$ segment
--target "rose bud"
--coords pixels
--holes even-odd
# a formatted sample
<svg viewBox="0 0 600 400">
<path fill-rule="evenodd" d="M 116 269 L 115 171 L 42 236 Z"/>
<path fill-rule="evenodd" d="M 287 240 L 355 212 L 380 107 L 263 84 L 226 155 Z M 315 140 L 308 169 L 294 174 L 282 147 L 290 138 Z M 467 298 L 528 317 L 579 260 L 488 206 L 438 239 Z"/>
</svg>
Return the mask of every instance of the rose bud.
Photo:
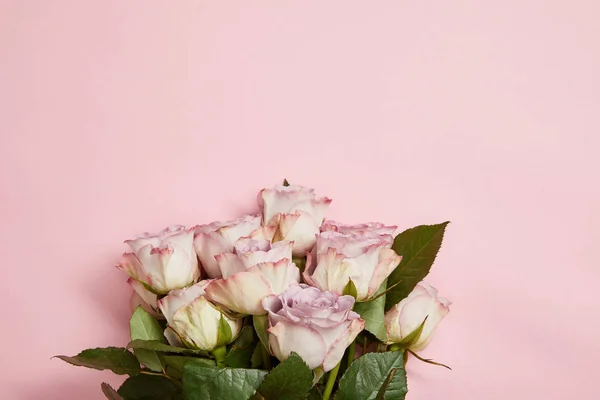
<svg viewBox="0 0 600 400">
<path fill-rule="evenodd" d="M 241 330 L 244 321 L 230 319 L 205 298 L 205 288 L 210 284 L 210 280 L 203 280 L 188 288 L 171 291 L 167 296 L 158 301 L 159 307 L 166 319 L 171 332 L 165 332 L 166 337 L 177 344 L 177 339 L 187 347 L 207 351 L 211 351 L 218 347 L 228 344 L 234 340 Z M 225 321 L 229 329 L 225 332 L 219 330 L 221 320 Z M 176 339 L 171 338 L 174 332 L 176 335 Z"/>
<path fill-rule="evenodd" d="M 427 347 L 432 338 L 433 333 L 437 325 L 446 315 L 449 311 L 450 301 L 444 298 L 438 296 L 438 291 L 434 288 L 426 283 L 420 282 L 408 296 L 390 309 L 385 315 L 385 323 L 387 335 L 387 344 L 399 343 L 404 347 L 414 351 L 420 351 Z M 422 331 L 418 335 L 418 331 L 423 323 Z"/>
</svg>

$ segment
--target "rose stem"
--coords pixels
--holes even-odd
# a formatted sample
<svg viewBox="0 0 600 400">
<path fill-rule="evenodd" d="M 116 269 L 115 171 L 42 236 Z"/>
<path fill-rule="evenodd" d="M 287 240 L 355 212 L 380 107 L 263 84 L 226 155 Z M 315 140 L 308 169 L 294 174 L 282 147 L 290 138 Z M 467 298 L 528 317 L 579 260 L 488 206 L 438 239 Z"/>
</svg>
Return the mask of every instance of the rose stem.
<svg viewBox="0 0 600 400">
<path fill-rule="evenodd" d="M 338 372 L 340 368 L 341 362 L 335 366 L 333 370 L 330 371 L 322 399 L 325 400 L 329 400 L 331 394 L 333 389 Z"/>
<path fill-rule="evenodd" d="M 353 341 L 351 345 L 349 346 L 348 353 L 347 365 L 350 366 L 350 365 L 354 360 L 355 355 L 356 341 Z"/>
<path fill-rule="evenodd" d="M 266 368 L 264 369 L 270 370 L 272 367 L 270 355 L 265 346 L 261 344 L 260 343 L 261 348 L 263 365 Z"/>
</svg>

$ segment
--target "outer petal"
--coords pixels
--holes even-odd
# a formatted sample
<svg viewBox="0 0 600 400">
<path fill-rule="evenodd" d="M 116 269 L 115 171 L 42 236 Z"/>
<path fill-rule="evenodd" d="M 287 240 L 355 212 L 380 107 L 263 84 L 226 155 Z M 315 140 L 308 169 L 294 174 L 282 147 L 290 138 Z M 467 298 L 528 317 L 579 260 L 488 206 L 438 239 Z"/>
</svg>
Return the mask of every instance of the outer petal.
<svg viewBox="0 0 600 400">
<path fill-rule="evenodd" d="M 422 333 L 419 340 L 410 348 L 415 351 L 419 351 L 427 347 L 433 337 L 434 330 L 442 319 L 446 316 L 449 311 L 449 308 L 441 303 L 436 299 L 430 305 L 428 312 L 428 316 L 427 320 L 424 325 Z"/>
<path fill-rule="evenodd" d="M 124 253 L 121 260 L 120 264 L 115 267 L 125 272 L 129 275 L 135 279 L 143 282 L 148 283 L 144 270 L 140 262 L 134 253 Z"/>
<path fill-rule="evenodd" d="M 215 256 L 221 274 L 223 278 L 227 278 L 233 275 L 246 269 L 244 265 L 240 259 L 236 254 L 230 253 L 224 253 Z"/>
<path fill-rule="evenodd" d="M 209 280 L 204 280 L 188 288 L 173 290 L 166 296 L 158 301 L 158 306 L 169 324 L 173 324 L 173 315 L 180 309 L 191 304 L 196 299 L 205 294 L 205 289 L 211 281 Z"/>
<path fill-rule="evenodd" d="M 293 214 L 280 214 L 279 219 L 278 232 L 283 240 L 294 241 L 293 250 L 293 255 L 304 255 L 305 253 L 313 248 L 316 242 L 316 236 L 319 232 L 319 226 L 311 216 L 310 214 L 301 211 L 297 211 Z"/>
<path fill-rule="evenodd" d="M 250 234 L 250 238 L 257 240 L 265 240 L 272 241 L 275 234 L 277 230 L 277 226 L 271 226 L 273 225 L 269 226 L 264 226 L 260 227 L 254 231 Z"/>
<path fill-rule="evenodd" d="M 261 299 L 270 294 L 280 294 L 286 290 L 289 286 L 300 282 L 300 272 L 297 266 L 288 259 L 283 259 L 275 263 L 271 262 L 261 263 L 250 268 L 246 271 L 262 276 L 269 284 L 270 292 L 260 298 Z"/>
<path fill-rule="evenodd" d="M 168 342 L 171 346 L 178 347 L 185 347 L 184 343 L 181 340 L 179 336 L 172 328 L 168 327 L 164 330 L 164 334 Z"/>
<path fill-rule="evenodd" d="M 133 278 L 130 277 L 127 282 L 132 288 L 143 303 L 150 307 L 153 312 L 158 309 L 157 298 L 158 296 L 146 289 L 143 285 Z M 146 311 L 148 311 L 145 307 Z"/>
<path fill-rule="evenodd" d="M 222 314 L 212 304 L 208 302 L 203 295 L 193 301 L 190 305 L 180 309 L 174 314 L 172 327 L 191 347 L 209 351 L 214 349 L 218 344 L 218 336 L 219 322 Z M 234 321 L 224 316 L 231 329 L 233 338 L 238 334 L 242 326 L 242 320 Z"/>
<path fill-rule="evenodd" d="M 230 252 L 233 250 L 233 245 L 227 243 L 219 236 L 213 232 L 206 233 L 201 232 L 196 235 L 194 242 L 194 247 L 202 266 L 208 277 L 213 278 L 221 278 L 221 273 L 214 255 Z"/>
<path fill-rule="evenodd" d="M 341 360 L 347 347 L 353 342 L 358 334 L 364 329 L 365 321 L 361 319 L 354 319 L 349 325 L 345 332 L 337 339 L 329 349 L 329 351 L 325 357 L 322 368 L 326 372 L 334 368 Z"/>
<path fill-rule="evenodd" d="M 371 297 L 379 288 L 383 282 L 395 269 L 399 264 L 402 257 L 400 256 L 392 249 L 385 248 L 380 251 L 377 265 L 368 284 L 368 293 L 367 297 Z"/>
<path fill-rule="evenodd" d="M 272 354 L 282 361 L 288 358 L 291 352 L 296 352 L 312 370 L 323 363 L 324 356 L 327 352 L 327 348 L 321 336 L 312 328 L 284 321 L 281 321 L 268 329 L 269 337 L 269 344 Z"/>
<path fill-rule="evenodd" d="M 273 243 L 272 245 L 268 244 L 266 250 L 246 251 L 238 251 L 237 255 L 246 269 L 261 262 L 276 262 L 286 258 L 291 261 L 292 257 L 292 242 L 284 241 Z"/>
<path fill-rule="evenodd" d="M 399 320 L 401 310 L 403 306 L 402 301 L 392 307 L 390 310 L 385 313 L 384 319 L 386 330 L 387 343 L 394 343 L 399 342 L 403 339 Z"/>
<path fill-rule="evenodd" d="M 314 198 L 314 189 L 311 189 L 300 186 L 292 185 L 286 187 L 281 185 L 277 185 L 272 189 L 264 189 L 259 192 L 257 201 L 259 206 L 263 212 L 264 225 L 268 225 L 275 216 L 280 213 L 288 213 L 293 211 L 297 203 L 302 202 L 309 201 Z"/>
<path fill-rule="evenodd" d="M 356 266 L 349 262 L 345 262 L 345 258 L 343 254 L 337 253 L 335 249 L 331 248 L 326 253 L 321 255 L 320 260 L 315 268 L 311 273 L 311 279 L 315 286 L 321 289 L 333 292 L 342 295 L 345 287 L 351 278 L 354 282 L 356 286 L 359 284 L 358 278 L 361 272 L 356 270 Z"/>
<path fill-rule="evenodd" d="M 272 293 L 271 288 L 268 281 L 259 274 L 249 271 L 245 271 L 236 274 L 226 279 L 219 279 L 212 282 L 206 289 L 206 297 L 216 303 L 220 304 L 233 311 L 244 314 L 261 315 L 266 313 L 261 304 L 261 300 Z"/>
</svg>

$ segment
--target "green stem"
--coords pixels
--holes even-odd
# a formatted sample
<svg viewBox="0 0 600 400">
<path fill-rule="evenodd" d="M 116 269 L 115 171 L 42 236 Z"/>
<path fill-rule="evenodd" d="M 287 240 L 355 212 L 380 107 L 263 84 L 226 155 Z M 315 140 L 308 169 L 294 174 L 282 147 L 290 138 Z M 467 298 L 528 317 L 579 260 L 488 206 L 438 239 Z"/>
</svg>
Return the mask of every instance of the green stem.
<svg viewBox="0 0 600 400">
<path fill-rule="evenodd" d="M 341 362 L 340 362 L 330 371 L 324 391 L 322 399 L 325 400 L 329 400 L 330 397 L 333 390 L 333 387 L 335 383 L 337 375 L 341 365 Z"/>
<path fill-rule="evenodd" d="M 218 367 L 225 367 L 224 363 L 226 356 L 227 351 L 226 346 L 222 346 L 215 348 L 212 352 L 212 353 L 215 358 L 216 363 Z"/>
<path fill-rule="evenodd" d="M 352 362 L 353 362 L 355 357 L 356 341 L 353 341 L 351 345 L 349 346 L 348 351 L 348 355 L 347 362 L 348 368 Z"/>
<path fill-rule="evenodd" d="M 270 370 L 272 368 L 271 357 L 265 346 L 261 343 L 261 347 L 263 366 L 264 366 L 266 370 Z"/>
</svg>

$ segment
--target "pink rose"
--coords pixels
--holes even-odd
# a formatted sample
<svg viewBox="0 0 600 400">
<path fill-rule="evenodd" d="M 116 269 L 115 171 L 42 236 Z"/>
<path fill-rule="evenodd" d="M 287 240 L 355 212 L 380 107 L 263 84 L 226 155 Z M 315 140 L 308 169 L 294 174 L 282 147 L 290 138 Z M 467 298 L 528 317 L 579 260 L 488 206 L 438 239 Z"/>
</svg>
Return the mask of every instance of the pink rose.
<svg viewBox="0 0 600 400">
<path fill-rule="evenodd" d="M 420 336 L 405 345 L 413 351 L 420 351 L 427 347 L 432 338 L 433 333 L 438 323 L 446 316 L 449 311 L 450 301 L 444 298 L 438 296 L 438 292 L 436 289 L 424 282 L 420 282 L 408 296 L 393 307 L 385 314 L 385 323 L 388 343 L 399 343 L 418 328 L 423 322 L 427 318 Z"/>
<path fill-rule="evenodd" d="M 206 289 L 206 296 L 212 301 L 222 305 L 230 310 L 242 314 L 259 315 L 267 313 L 261 306 L 262 299 L 269 295 L 283 293 L 290 285 L 300 282 L 300 272 L 296 265 L 288 258 L 284 258 L 277 261 L 266 261 L 251 266 L 240 271 L 241 266 L 223 268 L 228 277 L 214 280 Z M 263 253 L 259 258 L 278 258 L 280 250 L 284 247 L 275 247 Z M 225 262 L 221 257 L 219 262 Z M 255 254 L 247 258 L 258 256 Z M 239 260 L 243 266 L 244 261 Z M 227 260 L 228 265 L 231 260 Z"/>
<path fill-rule="evenodd" d="M 195 233 L 194 246 L 204 270 L 209 278 L 220 278 L 221 274 L 215 256 L 219 254 L 232 252 L 234 244 L 239 238 L 250 236 L 254 231 L 260 227 L 261 219 L 261 215 L 247 215 L 236 220 L 223 222 L 217 221 L 210 224 L 195 226 Z"/>
<path fill-rule="evenodd" d="M 187 286 L 195 282 L 199 276 L 198 262 L 193 245 L 194 229 L 186 229 L 182 226 L 171 226 L 156 234 L 145 233 L 140 235 L 135 239 L 125 241 L 131 248 L 133 252 L 124 254 L 121 262 L 117 267 L 127 273 L 133 278 L 156 293 L 167 293 L 171 290 Z"/>
<path fill-rule="evenodd" d="M 258 195 L 258 203 L 263 215 L 263 224 L 267 226 L 278 226 L 274 240 L 286 240 L 294 242 L 293 251 L 295 255 L 303 255 L 306 251 L 310 251 L 314 245 L 322 223 L 324 218 L 324 214 L 331 201 L 327 198 L 316 198 L 314 190 L 300 186 L 287 186 L 279 185 L 271 189 L 262 189 Z"/>
<path fill-rule="evenodd" d="M 378 290 L 382 283 L 398 265 L 401 259 L 391 248 L 391 243 L 387 239 L 376 234 L 363 235 L 359 234 L 345 234 L 337 232 L 323 232 L 318 236 L 316 245 L 313 254 L 308 254 L 306 268 L 303 275 L 306 282 L 312 286 L 339 294 L 343 294 L 344 289 L 351 279 L 357 290 L 357 300 L 364 300 L 370 298 Z"/>
<path fill-rule="evenodd" d="M 283 294 L 266 297 L 262 302 L 264 309 L 268 311 L 269 325 L 269 343 L 270 351 L 281 361 L 287 359 L 292 352 L 298 353 L 311 369 L 322 367 L 325 372 L 334 368 L 341 360 L 347 347 L 352 343 L 360 331 L 364 329 L 365 321 L 356 313 L 352 311 L 355 300 L 350 296 L 342 296 L 329 292 L 323 292 L 316 288 L 301 284 L 290 286 Z"/>
<path fill-rule="evenodd" d="M 171 343 L 178 345 L 179 341 L 189 348 L 211 351 L 217 347 L 228 344 L 240 333 L 244 321 L 230 319 L 205 298 L 205 288 L 210 284 L 210 280 L 204 280 L 188 288 L 172 291 L 158 302 L 160 308 L 167 321 L 169 330 L 165 334 Z M 230 327 L 231 334 L 226 337 L 219 337 L 219 324 L 222 317 Z"/>
</svg>

